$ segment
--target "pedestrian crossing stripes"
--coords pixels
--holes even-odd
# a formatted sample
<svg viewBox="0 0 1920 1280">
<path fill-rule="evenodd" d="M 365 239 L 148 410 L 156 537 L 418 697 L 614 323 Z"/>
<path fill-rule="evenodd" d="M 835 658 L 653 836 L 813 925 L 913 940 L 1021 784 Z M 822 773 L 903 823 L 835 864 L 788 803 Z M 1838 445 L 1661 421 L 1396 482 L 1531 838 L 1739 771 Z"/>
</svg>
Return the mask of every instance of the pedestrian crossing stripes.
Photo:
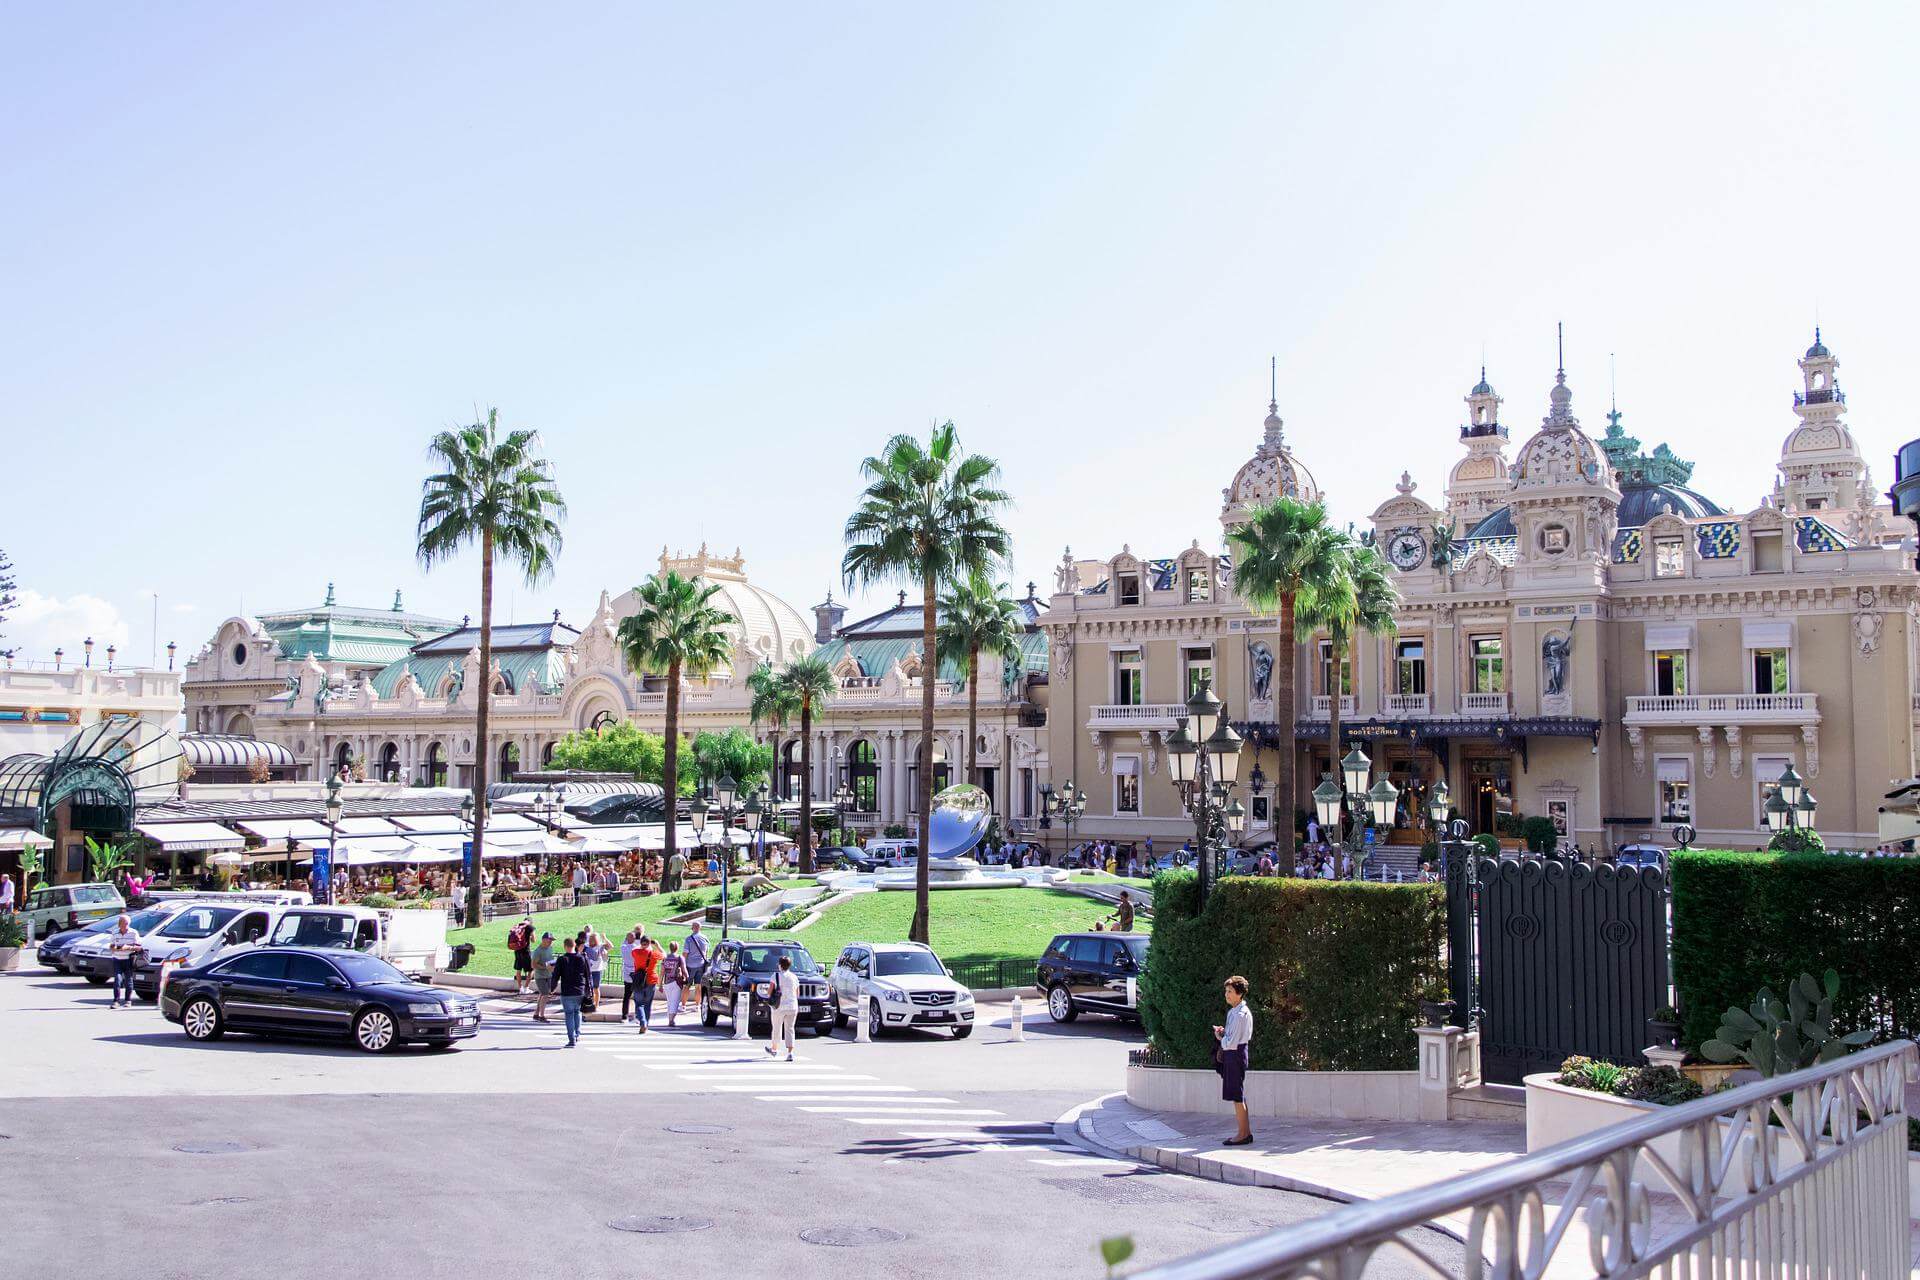
<svg viewBox="0 0 1920 1280">
<path fill-rule="evenodd" d="M 909 1107 L 870 1105 L 820 1106 L 808 1105 L 799 1107 L 803 1112 L 824 1113 L 849 1113 L 847 1118 L 854 1118 L 851 1113 L 857 1112 L 863 1115 L 877 1115 L 883 1118 L 875 1120 L 856 1120 L 861 1123 L 888 1123 L 894 1117 L 913 1115 L 1003 1115 L 1001 1111 L 986 1109 L 968 1109 L 953 1107 Z M 913 1099 L 917 1101 L 933 1101 L 929 1099 Z"/>
</svg>

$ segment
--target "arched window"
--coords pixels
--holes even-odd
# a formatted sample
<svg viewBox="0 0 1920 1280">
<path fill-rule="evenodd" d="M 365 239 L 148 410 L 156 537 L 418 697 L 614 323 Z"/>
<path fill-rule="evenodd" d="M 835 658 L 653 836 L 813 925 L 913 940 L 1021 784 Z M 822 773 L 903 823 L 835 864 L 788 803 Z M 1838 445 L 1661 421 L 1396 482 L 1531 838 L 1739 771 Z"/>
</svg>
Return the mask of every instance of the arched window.
<svg viewBox="0 0 1920 1280">
<path fill-rule="evenodd" d="M 556 745 L 556 741 L 548 741 L 542 748 L 541 757 L 543 769 L 551 766 Z"/>
<path fill-rule="evenodd" d="M 498 776 L 500 781 L 509 781 L 518 771 L 521 757 L 519 745 L 514 742 L 507 742 L 500 748 Z"/>
<path fill-rule="evenodd" d="M 782 747 L 782 764 L 777 781 L 778 796 L 784 800 L 797 799 L 797 789 L 809 786 L 801 767 L 801 742 L 795 738 Z"/>
<path fill-rule="evenodd" d="M 617 722 L 616 717 L 612 711 L 603 709 L 593 716 L 589 726 L 589 730 L 596 733 L 600 730 Z"/>
<path fill-rule="evenodd" d="M 436 740 L 428 747 L 426 770 L 427 785 L 435 787 L 443 787 L 447 785 L 448 775 L 448 766 L 444 744 Z"/>
<path fill-rule="evenodd" d="M 350 766 L 352 759 L 351 745 L 343 740 L 337 746 L 334 753 L 334 772 L 338 772 L 341 768 Z"/>
<path fill-rule="evenodd" d="M 380 749 L 378 779 L 385 782 L 399 782 L 399 764 L 400 754 L 397 744 L 388 742 Z"/>
<path fill-rule="evenodd" d="M 869 813 L 878 811 L 878 785 L 879 769 L 875 750 L 872 744 L 864 739 L 852 744 L 847 757 L 848 785 L 853 795 L 853 807 L 855 811 Z"/>
</svg>

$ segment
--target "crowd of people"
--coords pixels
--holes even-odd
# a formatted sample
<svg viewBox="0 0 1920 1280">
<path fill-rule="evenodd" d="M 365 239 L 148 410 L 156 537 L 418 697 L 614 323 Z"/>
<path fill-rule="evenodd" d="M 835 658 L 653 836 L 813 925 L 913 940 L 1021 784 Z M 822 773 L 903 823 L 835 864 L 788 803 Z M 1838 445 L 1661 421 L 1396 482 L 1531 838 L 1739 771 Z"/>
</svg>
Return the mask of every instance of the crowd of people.
<svg viewBox="0 0 1920 1280">
<path fill-rule="evenodd" d="M 596 1011 L 610 957 L 617 952 L 621 963 L 622 988 L 621 1024 L 635 1026 L 644 1036 L 654 1021 L 656 1000 L 662 1002 L 667 1027 L 675 1026 L 680 1015 L 697 1013 L 704 998 L 709 946 L 698 921 L 692 922 L 684 946 L 676 940 L 661 942 L 649 936 L 642 925 L 635 925 L 617 945 L 589 926 L 558 943 L 552 931 L 537 932 L 531 914 L 510 927 L 506 940 L 513 957 L 515 992 L 534 997 L 534 1021 L 550 1024 L 549 1003 L 559 999 L 569 1048 L 577 1044 L 583 1015 Z"/>
</svg>

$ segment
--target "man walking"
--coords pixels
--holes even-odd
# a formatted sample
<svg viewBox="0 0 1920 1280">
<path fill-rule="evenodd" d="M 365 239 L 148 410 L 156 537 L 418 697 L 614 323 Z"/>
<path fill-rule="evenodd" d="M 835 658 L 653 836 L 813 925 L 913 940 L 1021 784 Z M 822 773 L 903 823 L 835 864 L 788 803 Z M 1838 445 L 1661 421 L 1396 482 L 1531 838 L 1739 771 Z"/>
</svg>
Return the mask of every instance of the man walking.
<svg viewBox="0 0 1920 1280">
<path fill-rule="evenodd" d="M 639 1034 L 647 1033 L 651 1007 L 657 990 L 662 952 L 644 933 L 634 948 L 635 1011 Z"/>
<path fill-rule="evenodd" d="M 121 914 L 117 920 L 115 929 L 109 934 L 109 948 L 113 969 L 113 987 L 110 1007 L 131 1007 L 133 994 L 132 981 L 134 957 L 142 948 L 139 935 L 131 929 L 128 915 Z"/>
<path fill-rule="evenodd" d="M 704 977 L 708 963 L 708 944 L 701 932 L 701 924 L 696 921 L 690 924 L 690 931 L 683 948 L 687 972 L 687 988 L 692 991 L 696 1006 L 703 1009 L 707 993 L 704 986 Z"/>
<path fill-rule="evenodd" d="M 566 1031 L 566 1047 L 575 1047 L 581 1032 L 581 1010 L 588 980 L 588 969 L 585 959 L 576 951 L 574 940 L 568 938 L 564 944 L 564 951 L 553 964 L 554 979 L 558 984 Z"/>
<path fill-rule="evenodd" d="M 622 941 L 620 948 L 623 976 L 623 997 L 620 1022 L 624 1025 L 633 1022 L 632 1007 L 636 991 L 636 981 L 638 969 L 635 956 L 641 934 L 640 926 L 635 925 Z"/>
<path fill-rule="evenodd" d="M 553 945 L 554 937 L 549 931 L 542 934 L 540 944 L 532 954 L 534 987 L 536 1000 L 534 1020 L 538 1022 L 551 1021 L 546 1015 L 546 1005 L 552 993 L 554 969 L 556 959 Z"/>
<path fill-rule="evenodd" d="M 784 1039 L 786 1047 L 786 1062 L 794 1061 L 795 1033 L 798 1008 L 798 984 L 796 975 L 792 974 L 790 957 L 783 953 L 778 959 L 778 969 L 770 986 L 769 997 L 772 1004 L 770 1022 L 770 1038 L 765 1050 L 769 1056 L 777 1056 L 779 1043 Z"/>
<path fill-rule="evenodd" d="M 508 934 L 508 944 L 513 956 L 514 979 L 516 992 L 521 995 L 526 995 L 532 980 L 532 963 L 531 952 L 534 934 L 534 926 L 529 915 L 514 925 Z"/>
<path fill-rule="evenodd" d="M 575 905 L 579 905 L 583 899 L 587 885 L 587 874 L 582 864 L 576 860 L 573 868 L 571 880 Z"/>
</svg>

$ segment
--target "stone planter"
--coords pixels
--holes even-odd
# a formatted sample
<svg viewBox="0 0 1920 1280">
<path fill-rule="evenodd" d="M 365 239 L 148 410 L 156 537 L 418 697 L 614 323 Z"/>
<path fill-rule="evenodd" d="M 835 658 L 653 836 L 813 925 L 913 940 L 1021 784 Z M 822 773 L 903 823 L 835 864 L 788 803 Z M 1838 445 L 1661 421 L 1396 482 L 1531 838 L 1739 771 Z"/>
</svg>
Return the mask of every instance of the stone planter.
<svg viewBox="0 0 1920 1280">
<path fill-rule="evenodd" d="M 1436 1028 L 1450 1025 L 1456 1008 L 1456 1002 L 1450 999 L 1435 1001 L 1421 1000 L 1419 1006 L 1424 1026 Z"/>
<path fill-rule="evenodd" d="M 1676 1022 L 1671 1022 L 1649 1019 L 1646 1024 L 1651 1046 L 1663 1048 L 1671 1048 L 1676 1046 L 1680 1031 L 1680 1025 Z"/>
<path fill-rule="evenodd" d="M 1251 1116 L 1272 1118 L 1413 1121 L 1422 1119 L 1419 1071 L 1314 1072 L 1248 1071 L 1244 1093 Z M 1128 1065 L 1126 1079 L 1128 1100 L 1142 1109 L 1232 1114 L 1232 1105 L 1221 1100 L 1220 1076 L 1212 1070 Z"/>
<path fill-rule="evenodd" d="M 24 947 L 0 947 L 0 972 L 16 972 L 21 968 L 23 954 L 28 950 Z"/>
</svg>

